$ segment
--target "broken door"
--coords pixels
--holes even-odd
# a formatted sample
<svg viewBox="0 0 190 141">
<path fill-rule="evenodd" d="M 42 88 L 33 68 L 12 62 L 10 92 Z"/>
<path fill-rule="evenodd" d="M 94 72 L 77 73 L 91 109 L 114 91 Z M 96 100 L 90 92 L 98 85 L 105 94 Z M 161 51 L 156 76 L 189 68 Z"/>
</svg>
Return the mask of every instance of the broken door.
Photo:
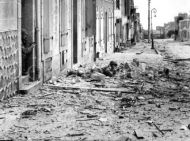
<svg viewBox="0 0 190 141">
<path fill-rule="evenodd" d="M 42 12 L 43 12 L 42 15 L 42 37 L 43 41 L 42 50 L 42 55 L 43 71 L 43 80 L 44 82 L 50 79 L 51 79 L 52 75 L 52 58 L 51 45 L 53 38 L 53 36 L 51 36 L 50 31 L 50 14 L 51 16 L 50 12 L 52 11 L 51 3 L 50 5 L 51 0 L 43 0 L 42 9 L 43 9 Z"/>
<path fill-rule="evenodd" d="M 69 12 L 68 10 L 69 6 L 69 1 L 71 0 L 60 0 L 60 54 L 61 70 L 62 70 L 66 68 L 68 64 L 68 43 L 69 37 L 68 39 L 69 31 L 68 24 L 69 18 L 68 20 L 69 16 L 68 18 Z"/>
</svg>

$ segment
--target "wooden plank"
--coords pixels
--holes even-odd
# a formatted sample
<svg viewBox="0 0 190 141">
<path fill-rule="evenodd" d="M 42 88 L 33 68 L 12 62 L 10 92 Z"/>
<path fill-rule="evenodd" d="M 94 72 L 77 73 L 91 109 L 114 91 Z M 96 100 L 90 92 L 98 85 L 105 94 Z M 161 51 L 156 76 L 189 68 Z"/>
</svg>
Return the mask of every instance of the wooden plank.
<svg viewBox="0 0 190 141">
<path fill-rule="evenodd" d="M 190 61 L 190 58 L 187 58 L 183 59 L 175 59 L 171 61 L 177 61 L 175 62 L 180 61 Z"/>
<path fill-rule="evenodd" d="M 136 92 L 131 89 L 121 88 L 97 88 L 83 87 L 79 87 L 65 86 L 58 86 L 54 85 L 44 84 L 44 86 L 47 86 L 52 89 L 67 90 L 81 90 L 96 91 L 111 92 L 115 92 L 130 93 L 134 93 Z"/>
</svg>

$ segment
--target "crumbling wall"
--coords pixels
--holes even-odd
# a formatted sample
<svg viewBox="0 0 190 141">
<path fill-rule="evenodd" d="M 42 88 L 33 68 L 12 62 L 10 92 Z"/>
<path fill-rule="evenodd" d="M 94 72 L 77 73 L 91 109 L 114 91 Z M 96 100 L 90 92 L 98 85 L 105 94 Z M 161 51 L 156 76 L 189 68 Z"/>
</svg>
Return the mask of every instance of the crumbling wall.
<svg viewBox="0 0 190 141">
<path fill-rule="evenodd" d="M 19 70 L 18 61 L 18 34 L 16 30 L 14 31 L 0 32 L 0 100 L 13 96 L 15 94 L 16 94 L 18 83 L 18 68 Z"/>
</svg>

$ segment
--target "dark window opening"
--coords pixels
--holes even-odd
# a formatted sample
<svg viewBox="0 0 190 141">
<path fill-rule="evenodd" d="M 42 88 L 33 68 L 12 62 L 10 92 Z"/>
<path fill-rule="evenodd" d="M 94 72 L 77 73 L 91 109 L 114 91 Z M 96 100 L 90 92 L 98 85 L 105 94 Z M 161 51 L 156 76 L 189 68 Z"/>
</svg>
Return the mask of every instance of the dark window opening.
<svg viewBox="0 0 190 141">
<path fill-rule="evenodd" d="M 120 0 L 116 0 L 116 9 L 120 9 Z"/>
<path fill-rule="evenodd" d="M 62 65 L 66 64 L 65 63 L 65 55 L 63 50 L 62 52 Z"/>
</svg>

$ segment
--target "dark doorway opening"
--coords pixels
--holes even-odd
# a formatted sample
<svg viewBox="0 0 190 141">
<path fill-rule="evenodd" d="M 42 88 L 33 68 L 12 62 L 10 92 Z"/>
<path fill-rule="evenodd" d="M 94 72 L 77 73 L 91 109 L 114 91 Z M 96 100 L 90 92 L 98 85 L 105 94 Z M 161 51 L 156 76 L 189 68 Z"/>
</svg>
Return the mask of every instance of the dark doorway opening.
<svg viewBox="0 0 190 141">
<path fill-rule="evenodd" d="M 77 24 L 77 0 L 73 0 L 73 62 L 74 64 L 78 63 L 78 38 L 77 40 L 78 36 L 77 29 L 78 31 Z"/>
<path fill-rule="evenodd" d="M 35 41 L 35 5 L 34 0 L 23 0 L 21 1 L 22 7 L 22 19 L 21 30 L 22 30 L 21 34 L 22 44 L 22 74 L 23 76 L 27 76 L 31 81 L 34 81 L 35 79 L 35 68 L 36 70 L 35 63 L 35 58 L 36 60 L 35 51 L 36 44 Z"/>
<path fill-rule="evenodd" d="M 108 23 L 108 14 L 109 13 L 105 12 L 104 19 L 104 35 L 105 49 L 105 53 L 107 53 L 107 46 L 108 38 L 107 40 L 108 34 L 108 28 L 107 30 L 108 26 L 107 27 Z"/>
</svg>

